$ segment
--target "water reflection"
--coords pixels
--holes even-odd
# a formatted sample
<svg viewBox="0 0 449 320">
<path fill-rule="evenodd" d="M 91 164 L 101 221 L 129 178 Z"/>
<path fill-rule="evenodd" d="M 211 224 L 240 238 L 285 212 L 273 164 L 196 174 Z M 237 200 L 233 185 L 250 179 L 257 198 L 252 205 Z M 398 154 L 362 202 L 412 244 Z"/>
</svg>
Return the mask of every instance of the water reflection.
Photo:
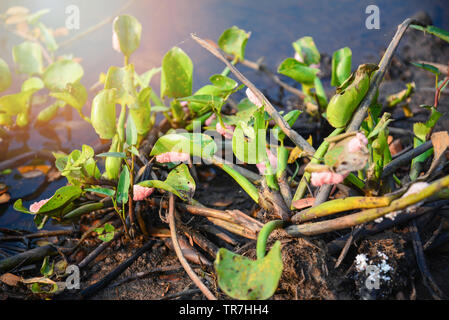
<svg viewBox="0 0 449 320">
<path fill-rule="evenodd" d="M 288 0 L 278 1 L 263 0 L 255 1 L 229 0 L 193 0 L 141 1 L 135 0 L 126 11 L 139 19 L 143 27 L 141 46 L 131 57 L 137 71 L 142 72 L 159 65 L 164 54 L 174 45 L 181 46 L 194 61 L 194 88 L 198 89 L 207 82 L 210 75 L 222 71 L 223 65 L 190 39 L 189 35 L 193 32 L 205 38 L 217 39 L 223 30 L 234 25 L 252 32 L 247 48 L 247 57 L 254 61 L 263 56 L 267 65 L 274 69 L 286 57 L 293 54 L 291 43 L 300 37 L 308 35 L 312 36 L 321 52 L 330 54 L 343 46 L 350 46 L 353 52 L 353 65 L 368 61 L 377 62 L 379 51 L 386 47 L 397 26 L 402 20 L 420 10 L 428 12 L 437 26 L 449 29 L 448 13 L 449 7 L 446 0 L 423 1 L 419 0 L 401 1 L 323 1 Z M 34 149 L 63 150 L 67 151 L 80 147 L 82 143 L 93 144 L 99 140 L 91 127 L 69 111 L 52 121 L 50 126 L 16 131 L 11 141 L 2 144 L 0 158 L 10 157 Z M 56 28 L 64 25 L 66 17 L 65 8 L 74 3 L 80 10 L 80 30 L 73 30 L 60 41 L 71 38 L 115 13 L 127 1 L 111 0 L 92 1 L 88 0 L 1 0 L 0 13 L 14 5 L 27 6 L 32 12 L 45 8 L 51 8 L 52 12 L 43 18 L 44 23 L 50 27 Z M 81 58 L 85 73 L 82 83 L 88 88 L 96 82 L 101 72 L 106 72 L 110 65 L 122 65 L 122 56 L 111 48 L 111 23 L 62 48 L 58 53 L 74 55 Z M 9 176 L 0 177 L 0 181 L 19 188 L 36 197 L 48 197 L 66 181 L 62 180 L 51 183 L 36 194 L 35 190 L 40 185 L 39 181 L 14 179 L 15 172 Z M 0 226 L 27 228 L 32 227 L 31 217 L 13 211 L 11 206 L 3 205 L 0 209 Z M 0 56 L 12 66 L 11 47 L 23 41 L 0 27 Z M 381 30 L 366 30 L 365 25 L 365 7 L 370 4 L 376 4 L 381 10 Z M 250 80 L 264 88 L 274 86 L 270 81 L 259 76 L 256 72 L 240 67 Z M 24 78 L 16 77 L 15 90 Z M 89 115 L 89 103 L 84 108 L 84 114 Z M 155 90 L 159 88 L 157 77 L 154 82 Z M 32 110 L 36 115 L 38 110 Z"/>
</svg>

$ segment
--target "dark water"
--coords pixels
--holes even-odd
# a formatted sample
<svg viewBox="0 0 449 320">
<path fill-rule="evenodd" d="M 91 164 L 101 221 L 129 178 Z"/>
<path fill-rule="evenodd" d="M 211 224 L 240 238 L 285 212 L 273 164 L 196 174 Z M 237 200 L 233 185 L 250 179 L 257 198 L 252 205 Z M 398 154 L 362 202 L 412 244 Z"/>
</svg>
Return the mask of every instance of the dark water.
<svg viewBox="0 0 449 320">
<path fill-rule="evenodd" d="M 379 52 L 387 46 L 399 23 L 421 10 L 426 11 L 438 27 L 449 29 L 449 4 L 447 0 L 421 1 L 417 0 L 403 1 L 386 0 L 378 1 L 326 1 L 284 0 L 280 1 L 260 0 L 256 1 L 230 0 L 161 0 L 142 1 L 137 0 L 123 12 L 137 16 L 143 27 L 141 46 L 130 58 L 139 73 L 160 65 L 164 53 L 176 45 L 184 49 L 194 62 L 194 88 L 197 89 L 207 83 L 210 75 L 221 72 L 223 65 L 194 42 L 189 35 L 193 32 L 202 37 L 217 40 L 222 31 L 234 25 L 252 32 L 246 51 L 246 57 L 254 61 L 263 56 L 267 65 L 274 69 L 285 58 L 293 55 L 292 42 L 303 36 L 312 36 L 320 52 L 330 54 L 341 47 L 349 46 L 353 53 L 353 66 L 365 62 L 377 62 Z M 17 132 L 8 148 L 8 154 L 1 150 L 0 159 L 32 149 L 46 148 L 50 150 L 78 148 L 84 143 L 93 145 L 98 140 L 92 128 L 76 116 L 70 121 L 62 115 L 40 132 L 34 129 L 24 132 Z M 65 10 L 67 5 L 76 4 L 80 10 L 80 30 L 71 30 L 70 35 L 57 39 L 63 41 L 84 31 L 113 14 L 127 2 L 115 0 L 38 0 L 19 1 L 1 0 L 0 12 L 5 12 L 12 4 L 28 7 L 32 12 L 49 7 L 51 12 L 42 19 L 47 26 L 54 28 L 63 26 L 67 17 Z M 112 27 L 109 22 L 106 26 L 59 50 L 58 54 L 72 54 L 81 58 L 85 73 L 82 83 L 88 88 L 95 83 L 100 72 L 106 72 L 110 65 L 123 65 L 122 56 L 111 48 Z M 25 205 L 29 205 L 34 199 L 49 198 L 56 189 L 65 183 L 63 179 L 42 187 L 43 177 L 22 180 L 14 169 L 11 175 L 0 177 L 0 181 L 9 185 L 13 199 L 10 204 L 0 206 L 0 226 L 14 228 L 33 229 L 32 217 L 13 211 L 11 203 L 16 198 L 28 196 Z M 0 56 L 12 65 L 11 46 L 23 41 L 0 26 Z M 380 8 L 380 30 L 368 30 L 365 26 L 365 8 L 372 3 Z M 262 87 L 273 86 L 270 82 L 249 69 L 239 67 L 245 74 L 258 85 Z M 16 76 L 16 89 L 24 80 Z M 89 106 L 85 106 L 84 113 L 89 116 Z M 154 81 L 154 87 L 159 88 L 157 77 Z"/>
</svg>

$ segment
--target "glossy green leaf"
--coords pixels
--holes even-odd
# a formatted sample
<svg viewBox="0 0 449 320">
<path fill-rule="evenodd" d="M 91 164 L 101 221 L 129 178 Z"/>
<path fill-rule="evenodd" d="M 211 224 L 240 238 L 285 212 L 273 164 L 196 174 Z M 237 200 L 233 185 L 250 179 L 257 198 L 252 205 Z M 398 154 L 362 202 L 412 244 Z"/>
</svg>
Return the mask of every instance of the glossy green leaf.
<svg viewBox="0 0 449 320">
<path fill-rule="evenodd" d="M 95 156 L 100 157 L 112 157 L 125 159 L 126 157 L 126 153 L 124 152 L 104 152 L 106 153 L 101 153 Z"/>
<path fill-rule="evenodd" d="M 12 80 L 11 73 L 8 65 L 4 60 L 0 58 L 0 92 L 1 92 L 9 88 L 11 84 Z"/>
<path fill-rule="evenodd" d="M 118 41 L 120 51 L 126 56 L 128 57 L 139 47 L 140 43 L 142 27 L 139 21 L 135 17 L 128 15 L 120 15 L 114 19 L 113 24 L 113 35 Z"/>
<path fill-rule="evenodd" d="M 331 86 L 339 87 L 346 79 L 348 79 L 351 74 L 352 58 L 352 52 L 349 47 L 345 47 L 338 50 L 333 53 L 332 62 L 332 67 Z"/>
<path fill-rule="evenodd" d="M 54 271 L 54 260 L 52 264 L 49 263 L 49 260 L 50 256 L 46 256 L 43 261 L 40 271 L 40 272 L 44 277 L 48 277 L 52 275 Z"/>
<path fill-rule="evenodd" d="M 209 79 L 212 84 L 222 90 L 226 91 L 230 91 L 234 89 L 238 86 L 238 83 L 234 80 L 228 77 L 224 76 L 220 74 L 212 75 Z"/>
<path fill-rule="evenodd" d="M 45 71 L 42 78 L 47 88 L 52 91 L 62 91 L 66 88 L 69 83 L 75 83 L 79 81 L 82 77 L 84 73 L 83 69 L 80 64 L 72 60 L 64 59 L 66 60 L 59 60 L 50 65 Z"/>
<path fill-rule="evenodd" d="M 142 88 L 144 88 L 148 87 L 153 76 L 160 72 L 161 72 L 162 68 L 160 67 L 156 68 L 153 68 L 147 71 L 142 74 L 135 76 L 135 81 L 136 79 L 138 85 Z"/>
<path fill-rule="evenodd" d="M 232 147 L 234 155 L 241 161 L 250 164 L 257 164 L 267 159 L 266 148 L 266 132 L 264 114 L 264 110 L 260 109 L 253 114 L 255 119 L 253 127 L 243 122 L 238 123 L 234 131 L 232 139 Z"/>
<path fill-rule="evenodd" d="M 135 103 L 136 92 L 134 85 L 134 67 L 131 63 L 128 66 L 120 68 L 115 66 L 110 67 L 106 76 L 104 89 L 117 89 L 117 94 L 116 99 L 118 104 L 130 106 Z"/>
<path fill-rule="evenodd" d="M 219 288 L 232 298 L 243 300 L 262 300 L 270 298 L 276 290 L 283 271 L 283 266 L 281 252 L 281 243 L 277 240 L 267 255 L 263 258 L 254 261 L 246 257 L 238 255 L 224 248 L 219 249 L 214 265 L 217 274 Z"/>
<path fill-rule="evenodd" d="M 237 27 L 233 26 L 223 32 L 218 41 L 218 44 L 221 49 L 227 53 L 232 55 L 241 61 L 244 60 L 245 52 L 246 45 L 251 33 Z"/>
<path fill-rule="evenodd" d="M 104 174 L 105 178 L 112 180 L 116 180 L 119 176 L 122 159 L 123 158 L 119 157 L 110 156 L 106 158 L 105 163 L 105 172 Z M 118 152 L 120 149 L 120 145 L 119 138 L 118 134 L 115 134 L 112 140 L 111 146 L 109 150 L 109 152 Z"/>
<path fill-rule="evenodd" d="M 327 121 L 335 128 L 344 127 L 349 122 L 358 106 L 365 96 L 368 91 L 370 83 L 370 75 L 377 69 L 377 65 L 368 64 L 364 64 L 359 66 L 354 75 L 350 77 L 336 90 L 336 94 L 330 100 L 326 110 Z"/>
<path fill-rule="evenodd" d="M 65 105 L 65 102 L 61 101 L 57 101 L 40 111 L 37 117 L 37 123 L 39 124 L 43 124 L 48 122 L 55 118 L 57 116 L 59 109 Z"/>
<path fill-rule="evenodd" d="M 86 89 L 81 83 L 78 82 L 74 83 L 68 83 L 65 89 L 61 92 L 50 92 L 50 96 L 63 101 L 67 104 L 78 110 L 80 112 L 87 101 L 88 95 Z"/>
<path fill-rule="evenodd" d="M 177 47 L 173 47 L 163 58 L 162 64 L 161 85 L 161 97 L 179 98 L 188 96 L 192 94 L 193 63 L 187 54 L 181 49 Z"/>
<path fill-rule="evenodd" d="M 41 47 L 37 43 L 26 41 L 22 43 L 13 47 L 13 61 L 17 64 L 19 73 L 24 73 L 30 75 L 37 74 L 41 74 L 43 71 L 43 64 Z"/>
<path fill-rule="evenodd" d="M 432 65 L 424 63 L 420 63 L 412 62 L 410 63 L 414 65 L 415 66 L 421 68 L 430 72 L 436 75 L 440 75 L 442 73 L 439 70 L 439 69 Z"/>
<path fill-rule="evenodd" d="M 23 83 L 21 87 L 21 91 L 23 92 L 27 91 L 31 91 L 30 90 L 35 92 L 44 88 L 44 84 L 42 80 L 40 78 L 36 77 L 31 77 L 26 80 Z"/>
<path fill-rule="evenodd" d="M 425 27 L 417 25 L 411 24 L 410 26 L 413 28 L 432 34 L 446 41 L 447 42 L 449 42 L 449 32 L 447 31 L 431 25 Z"/>
<path fill-rule="evenodd" d="M 133 108 L 128 109 L 136 128 L 139 135 L 143 136 L 151 129 L 152 125 L 152 120 L 151 113 L 152 109 L 150 105 L 151 88 L 147 87 L 139 92 L 136 103 Z"/>
<path fill-rule="evenodd" d="M 187 164 L 181 164 L 172 170 L 171 170 L 166 179 L 165 182 L 170 185 L 179 192 L 183 199 L 188 199 L 192 198 L 195 192 L 196 186 L 195 182 L 190 173 Z"/>
<path fill-rule="evenodd" d="M 292 45 L 296 52 L 302 57 L 304 61 L 303 62 L 308 66 L 312 64 L 319 64 L 320 62 L 320 54 L 314 42 L 312 37 L 308 36 L 299 39 L 295 42 Z"/>
<path fill-rule="evenodd" d="M 128 201 L 129 190 L 130 184 L 130 174 L 127 166 L 125 165 L 123 168 L 121 173 L 119 179 L 117 187 L 117 202 L 119 203 L 126 204 Z"/>
<path fill-rule="evenodd" d="M 110 189 L 106 188 L 102 188 L 96 187 L 94 188 L 85 188 L 84 191 L 94 192 L 95 193 L 102 194 L 107 196 L 112 197 L 115 195 L 115 190 Z"/>
<path fill-rule="evenodd" d="M 53 217 L 59 215 L 65 207 L 81 196 L 82 192 L 81 188 L 77 186 L 70 185 L 59 188 L 46 204 L 42 206 L 37 213 L 32 213 L 27 209 L 23 207 L 22 203 L 22 199 L 18 199 L 14 204 L 14 210 L 30 214 L 44 214 Z"/>
<path fill-rule="evenodd" d="M 104 89 L 95 96 L 92 102 L 91 115 L 91 119 L 92 125 L 98 135 L 103 139 L 109 139 L 113 138 L 116 132 L 116 89 Z"/>
<path fill-rule="evenodd" d="M 291 78 L 300 83 L 307 84 L 313 84 L 316 76 L 319 71 L 318 69 L 309 67 L 304 63 L 302 63 L 292 58 L 287 58 L 279 65 L 278 69 L 278 73 L 282 74 Z"/>
<path fill-rule="evenodd" d="M 292 110 L 283 117 L 284 119 L 289 125 L 291 127 L 293 126 L 299 116 L 302 112 L 299 110 Z M 280 141 L 284 139 L 285 138 L 285 134 L 280 128 L 277 124 L 273 128 L 273 133 L 274 137 Z"/>
<path fill-rule="evenodd" d="M 0 97 L 0 111 L 5 113 L 9 115 L 16 115 L 27 112 L 29 107 L 29 102 L 32 95 L 34 94 L 35 90 L 26 90 L 28 91 L 21 92 Z"/>
<path fill-rule="evenodd" d="M 126 126 L 126 142 L 128 145 L 129 146 L 135 146 L 137 143 L 137 137 L 138 135 L 136 126 L 133 120 L 132 116 L 128 115 Z"/>
<path fill-rule="evenodd" d="M 159 138 L 155 144 L 152 150 L 150 155 L 153 156 L 172 151 L 175 152 L 180 152 L 187 153 L 191 155 L 206 158 L 210 158 L 217 151 L 217 146 L 213 139 L 209 136 L 204 134 L 196 133 L 175 133 L 171 134 L 167 134 Z"/>
<path fill-rule="evenodd" d="M 182 199 L 184 200 L 179 192 L 172 186 L 164 181 L 156 180 L 146 180 L 139 183 L 137 184 L 146 187 L 160 189 L 170 192 Z"/>
</svg>

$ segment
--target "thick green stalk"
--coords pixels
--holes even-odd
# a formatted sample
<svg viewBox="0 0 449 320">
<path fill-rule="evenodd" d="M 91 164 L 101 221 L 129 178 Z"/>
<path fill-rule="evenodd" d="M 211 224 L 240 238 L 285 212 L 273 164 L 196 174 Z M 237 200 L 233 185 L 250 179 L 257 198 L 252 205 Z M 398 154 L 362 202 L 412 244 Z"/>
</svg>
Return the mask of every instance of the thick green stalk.
<svg viewBox="0 0 449 320">
<path fill-rule="evenodd" d="M 409 196 L 392 201 L 390 205 L 386 207 L 376 208 L 360 211 L 360 212 L 344 216 L 334 219 L 313 223 L 309 223 L 289 226 L 286 230 L 291 236 L 308 236 L 320 234 L 337 230 L 349 228 L 353 227 L 357 225 L 372 221 L 392 212 L 402 210 L 410 206 L 420 202 L 434 195 L 443 195 L 445 194 L 440 192 L 449 186 L 449 175 L 434 182 L 422 190 L 418 193 L 409 195 Z"/>
<path fill-rule="evenodd" d="M 281 228 L 285 225 L 283 220 L 273 220 L 264 225 L 262 229 L 260 231 L 257 238 L 257 245 L 256 249 L 257 259 L 261 259 L 265 257 L 266 251 L 266 245 L 268 238 L 272 231 L 276 229 Z"/>
<path fill-rule="evenodd" d="M 216 165 L 222 169 L 232 177 L 247 193 L 257 204 L 259 201 L 259 194 L 258 190 L 251 182 L 238 172 L 229 166 L 225 164 L 219 163 L 215 163 L 215 166 Z"/>
</svg>

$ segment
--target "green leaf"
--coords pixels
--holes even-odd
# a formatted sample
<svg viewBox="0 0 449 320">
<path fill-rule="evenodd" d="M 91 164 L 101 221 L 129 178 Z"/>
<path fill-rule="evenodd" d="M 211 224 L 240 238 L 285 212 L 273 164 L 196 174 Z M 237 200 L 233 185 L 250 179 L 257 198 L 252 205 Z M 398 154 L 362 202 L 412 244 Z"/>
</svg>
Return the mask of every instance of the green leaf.
<svg viewBox="0 0 449 320">
<path fill-rule="evenodd" d="M 109 139 L 113 138 L 116 132 L 116 93 L 117 89 L 104 89 L 95 96 L 92 102 L 91 117 L 91 122 L 93 127 L 98 135 L 103 139 Z"/>
<path fill-rule="evenodd" d="M 12 80 L 11 73 L 8 65 L 4 60 L 0 58 L 0 92 L 1 92 L 9 88 L 11 84 Z"/>
<path fill-rule="evenodd" d="M 226 91 L 230 91 L 234 89 L 238 86 L 238 83 L 234 80 L 228 77 L 224 76 L 220 74 L 212 75 L 209 79 L 212 84 L 222 90 Z"/>
<path fill-rule="evenodd" d="M 302 112 L 299 110 L 292 110 L 283 117 L 285 121 L 289 124 L 289 125 L 291 128 L 296 121 L 299 116 Z M 280 141 L 284 139 L 285 138 L 285 134 L 280 128 L 277 124 L 273 128 L 273 136 Z"/>
<path fill-rule="evenodd" d="M 53 274 L 54 270 L 54 261 L 50 266 L 49 259 L 51 257 L 47 256 L 46 256 L 43 261 L 40 271 L 41 274 L 45 277 L 49 277 Z"/>
<path fill-rule="evenodd" d="M 108 242 L 112 240 L 114 237 L 114 232 L 110 232 L 100 235 L 98 235 L 98 239 L 99 239 L 104 242 Z"/>
<path fill-rule="evenodd" d="M 156 180 L 146 180 L 139 183 L 137 184 L 139 185 L 150 188 L 154 188 L 161 189 L 174 194 L 180 198 L 184 200 L 180 193 L 173 187 L 169 184 L 164 181 Z"/>
<path fill-rule="evenodd" d="M 267 159 L 266 148 L 266 134 L 264 114 L 263 108 L 254 113 L 255 122 L 253 127 L 248 126 L 248 124 L 241 122 L 238 123 L 234 131 L 232 141 L 232 148 L 235 156 L 241 161 L 250 164 L 257 164 Z"/>
<path fill-rule="evenodd" d="M 50 95 L 55 98 L 61 100 L 65 102 L 69 105 L 81 112 L 82 108 L 85 104 L 87 100 L 88 96 L 86 89 L 81 83 L 77 82 L 75 83 L 68 83 L 64 91 L 60 92 L 51 92 Z"/>
<path fill-rule="evenodd" d="M 181 49 L 177 47 L 173 47 L 163 58 L 162 64 L 161 85 L 161 98 L 167 97 L 174 98 L 186 97 L 192 94 L 193 63 L 187 54 Z"/>
<path fill-rule="evenodd" d="M 44 88 L 44 84 L 42 80 L 40 78 L 36 77 L 31 77 L 24 81 L 21 87 L 21 91 L 23 92 L 28 91 L 33 91 L 35 92 Z"/>
<path fill-rule="evenodd" d="M 191 155 L 206 158 L 210 158 L 217 151 L 217 146 L 213 139 L 209 136 L 204 134 L 196 133 L 176 133 L 172 134 L 167 134 L 159 138 L 155 144 L 152 150 L 150 155 L 153 156 L 172 151 L 175 152 L 180 152 L 187 153 Z"/>
<path fill-rule="evenodd" d="M 112 180 L 116 180 L 119 176 L 122 159 L 121 157 L 108 156 L 107 158 L 106 156 L 105 167 L 105 172 L 104 174 L 105 178 Z M 115 134 L 112 140 L 111 146 L 110 147 L 109 152 L 117 152 L 121 150 L 120 140 L 118 134 Z"/>
<path fill-rule="evenodd" d="M 56 51 L 58 48 L 58 46 L 52 33 L 42 22 L 38 22 L 37 25 L 38 29 L 39 28 L 41 36 L 45 45 L 49 51 Z"/>
<path fill-rule="evenodd" d="M 128 57 L 139 47 L 140 43 L 142 27 L 139 21 L 135 17 L 128 15 L 120 15 L 114 19 L 113 24 L 113 35 L 118 41 L 120 50 L 124 55 Z"/>
<path fill-rule="evenodd" d="M 115 231 L 115 227 L 111 224 L 110 223 L 106 223 L 104 226 L 104 230 L 107 232 L 113 232 Z"/>
<path fill-rule="evenodd" d="M 42 9 L 32 14 L 29 14 L 26 19 L 29 24 L 35 25 L 42 16 L 50 12 L 52 10 L 48 9 Z"/>
<path fill-rule="evenodd" d="M 29 102 L 31 97 L 35 92 L 37 90 L 26 90 L 28 91 L 20 92 L 15 94 L 5 95 L 0 98 L 0 110 L 10 116 L 17 115 L 23 113 L 27 114 L 29 107 Z"/>
<path fill-rule="evenodd" d="M 320 54 L 314 42 L 312 37 L 308 36 L 298 39 L 296 42 L 292 43 L 293 47 L 295 50 L 304 60 L 303 62 L 308 66 L 312 64 L 319 64 L 320 62 Z"/>
<path fill-rule="evenodd" d="M 351 74 L 352 56 L 352 52 L 349 47 L 345 47 L 338 50 L 333 53 L 332 62 L 332 67 L 331 86 L 339 87 Z"/>
<path fill-rule="evenodd" d="M 136 92 L 134 85 L 134 67 L 131 63 L 128 66 L 120 68 L 115 66 L 110 67 L 106 76 L 104 89 L 117 89 L 117 96 L 116 101 L 123 106 L 126 105 L 130 106 L 135 103 Z"/>
<path fill-rule="evenodd" d="M 46 204 L 42 206 L 37 213 L 32 213 L 27 209 L 23 207 L 22 203 L 22 199 L 18 199 L 13 206 L 16 211 L 18 211 L 30 214 L 44 214 L 52 217 L 56 217 L 60 215 L 64 208 L 70 204 L 76 199 L 80 197 L 82 193 L 82 189 L 77 186 L 70 185 L 59 188 Z"/>
<path fill-rule="evenodd" d="M 170 108 L 166 106 L 152 106 L 151 108 L 151 112 L 156 112 L 154 113 L 161 112 L 166 112 L 170 110 Z"/>
<path fill-rule="evenodd" d="M 129 189 L 130 185 L 130 174 L 127 166 L 125 165 L 123 168 L 119 178 L 117 189 L 117 202 L 124 204 L 128 202 Z"/>
<path fill-rule="evenodd" d="M 277 240 L 265 258 L 254 261 L 242 256 L 236 254 L 224 248 L 220 248 L 214 264 L 218 279 L 218 285 L 226 294 L 235 299 L 246 300 L 262 300 L 267 299 L 273 295 L 277 287 L 282 274 L 283 266 L 281 252 L 281 243 Z"/>
<path fill-rule="evenodd" d="M 41 47 L 37 43 L 26 41 L 22 43 L 13 47 L 13 58 L 14 62 L 18 65 L 18 73 L 24 73 L 30 75 L 37 74 L 41 74 L 43 71 L 43 67 L 42 54 Z"/>
<path fill-rule="evenodd" d="M 278 69 L 278 73 L 282 74 L 291 78 L 300 83 L 305 84 L 313 84 L 315 79 L 316 75 L 319 71 L 318 69 L 309 67 L 304 63 L 302 63 L 292 58 L 287 58 L 279 65 Z"/>
<path fill-rule="evenodd" d="M 137 102 L 134 107 L 129 109 L 129 114 L 130 114 L 138 134 L 143 136 L 151 129 L 152 125 L 151 109 L 150 102 L 151 88 L 147 87 L 140 91 L 138 95 Z"/>
<path fill-rule="evenodd" d="M 218 44 L 221 49 L 227 53 L 232 55 L 240 61 L 244 60 L 245 52 L 246 45 L 251 33 L 237 27 L 238 26 L 233 26 L 223 32 L 218 41 Z"/>
<path fill-rule="evenodd" d="M 61 101 L 57 101 L 40 111 L 37 117 L 37 122 L 38 124 L 42 124 L 46 123 L 50 121 L 56 117 L 59 110 L 61 107 L 65 106 L 65 102 Z"/>
<path fill-rule="evenodd" d="M 183 199 L 188 199 L 192 198 L 195 192 L 196 186 L 195 182 L 190 173 L 187 164 L 181 164 L 169 172 L 165 182 L 170 185 L 175 189 L 181 194 Z"/>
<path fill-rule="evenodd" d="M 126 142 L 128 145 L 129 146 L 135 146 L 137 143 L 137 130 L 133 120 L 132 116 L 128 115 L 126 127 Z"/>
<path fill-rule="evenodd" d="M 47 88 L 52 91 L 62 91 L 66 88 L 69 83 L 75 83 L 79 81 L 82 77 L 84 73 L 83 69 L 80 64 L 72 60 L 65 59 L 57 61 L 50 65 L 45 71 L 42 78 Z"/>
<path fill-rule="evenodd" d="M 142 88 L 144 88 L 148 87 L 153 76 L 158 73 L 161 72 L 162 68 L 160 67 L 156 68 L 153 68 L 147 71 L 140 75 L 135 75 L 135 80 L 136 80 L 138 85 Z"/>
<path fill-rule="evenodd" d="M 449 32 L 447 31 L 431 25 L 424 27 L 417 25 L 411 24 L 411 27 L 415 29 L 423 31 L 434 35 L 446 41 L 447 42 L 449 42 Z"/>
<path fill-rule="evenodd" d="M 415 66 L 428 71 L 436 75 L 440 75 L 442 73 L 439 70 L 439 69 L 432 65 L 424 63 L 411 62 L 411 64 L 413 64 Z"/>
<path fill-rule="evenodd" d="M 124 152 L 108 152 L 104 153 L 101 153 L 95 156 L 100 157 L 110 157 L 121 158 L 125 159 L 126 157 L 126 153 Z"/>
<path fill-rule="evenodd" d="M 95 193 L 102 194 L 107 196 L 112 197 L 115 195 L 115 190 L 110 189 L 106 188 L 101 188 L 97 187 L 95 188 L 85 188 L 84 191 L 94 192 Z"/>
</svg>

